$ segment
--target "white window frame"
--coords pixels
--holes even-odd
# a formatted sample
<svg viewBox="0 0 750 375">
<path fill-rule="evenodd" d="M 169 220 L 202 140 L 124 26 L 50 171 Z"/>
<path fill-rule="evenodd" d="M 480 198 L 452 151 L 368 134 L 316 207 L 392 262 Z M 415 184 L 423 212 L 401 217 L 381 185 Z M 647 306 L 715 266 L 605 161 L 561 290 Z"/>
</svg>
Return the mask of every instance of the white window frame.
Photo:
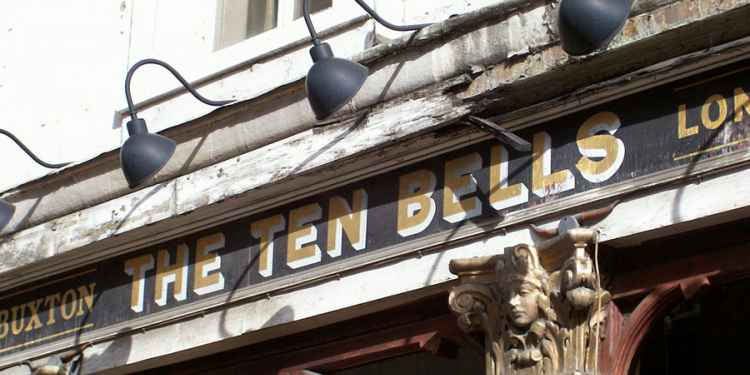
<svg viewBox="0 0 750 375">
<path fill-rule="evenodd" d="M 294 0 L 280 0 L 277 27 L 222 49 L 217 50 L 208 58 L 213 64 L 206 64 L 213 67 L 213 72 L 207 70 L 203 76 L 208 76 L 212 73 L 221 72 L 248 60 L 254 59 L 276 50 L 282 49 L 302 39 L 309 38 L 309 34 L 302 18 L 293 20 Z M 367 14 L 352 0 L 332 0 L 332 7 L 311 15 L 314 24 L 319 33 L 334 27 L 351 21 Z M 374 6 L 374 0 L 365 0 L 369 5 Z"/>
<path fill-rule="evenodd" d="M 238 39 L 233 42 L 225 42 L 226 39 L 232 38 L 232 35 L 225 35 L 225 30 L 237 27 L 235 31 L 242 30 L 243 34 L 247 31 L 249 19 L 247 20 L 249 9 L 240 7 L 243 5 L 247 6 L 248 2 L 235 2 L 238 0 L 215 0 L 217 8 L 216 15 L 215 30 L 213 50 L 217 51 L 221 49 L 230 47 L 233 45 L 254 37 L 260 34 L 249 36 L 243 35 Z M 278 0 L 276 18 L 274 27 L 263 32 L 264 33 L 276 28 L 280 28 L 287 27 L 295 21 L 294 16 L 296 6 L 299 1 L 300 6 L 303 0 Z M 332 5 L 322 11 L 332 9 L 334 1 L 330 0 Z M 237 25 L 228 25 L 228 24 L 236 21 Z M 233 16 L 227 17 L 228 13 Z M 230 30 L 229 34 L 234 33 Z"/>
</svg>

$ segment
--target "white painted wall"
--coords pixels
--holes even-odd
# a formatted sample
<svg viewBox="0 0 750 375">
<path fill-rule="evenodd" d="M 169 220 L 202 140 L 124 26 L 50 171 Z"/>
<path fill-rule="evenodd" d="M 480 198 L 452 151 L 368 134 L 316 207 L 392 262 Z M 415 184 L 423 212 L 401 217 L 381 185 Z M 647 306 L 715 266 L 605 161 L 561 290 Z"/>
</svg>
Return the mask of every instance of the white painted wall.
<svg viewBox="0 0 750 375">
<path fill-rule="evenodd" d="M 129 20 L 128 9 L 122 10 L 119 1 L 55 1 L 29 0 L 18 2 L 3 2 L 0 6 L 0 99 L 1 127 L 14 133 L 43 159 L 51 162 L 88 159 L 106 150 L 118 147 L 120 140 L 119 132 L 112 129 L 113 108 L 120 102 L 122 93 L 118 89 L 126 70 L 128 58 Z M 4 171 L 0 179 L 0 191 L 46 173 L 46 169 L 37 166 L 14 144 L 7 138 L 0 136 L 0 155 Z"/>
<path fill-rule="evenodd" d="M 0 110 L 3 120 L 0 127 L 14 133 L 44 160 L 52 162 L 89 160 L 104 152 L 118 148 L 127 136 L 120 117 L 126 106 L 123 92 L 124 76 L 129 66 L 141 59 L 151 57 L 162 59 L 173 65 L 190 81 L 205 77 L 306 37 L 307 32 L 301 19 L 224 49 L 214 52 L 216 0 L 91 0 L 65 1 L 27 0 L 0 3 Z M 269 62 L 238 72 L 204 88 L 205 95 L 213 98 L 252 97 L 304 76 L 311 63 L 305 48 L 288 52 Z M 495 0 L 426 1 L 412 0 L 370 0 L 377 10 L 394 23 L 414 23 L 441 20 L 451 15 L 499 2 Z M 184 94 L 139 112 L 153 132 L 181 124 L 213 110 Z M 38 166 L 7 138 L 0 136 L 0 158 L 3 162 L 3 172 L 0 176 L 0 192 L 44 175 L 50 171 Z M 156 67 L 144 67 L 133 79 L 133 95 L 136 102 L 159 96 L 180 86 L 168 73 Z M 352 0 L 334 0 L 334 8 L 314 15 L 316 26 L 320 31 L 364 14 Z M 364 50 L 374 25 L 369 23 L 362 27 L 330 40 L 337 55 L 345 57 Z M 398 35 L 378 27 L 376 32 L 388 38 Z"/>
</svg>

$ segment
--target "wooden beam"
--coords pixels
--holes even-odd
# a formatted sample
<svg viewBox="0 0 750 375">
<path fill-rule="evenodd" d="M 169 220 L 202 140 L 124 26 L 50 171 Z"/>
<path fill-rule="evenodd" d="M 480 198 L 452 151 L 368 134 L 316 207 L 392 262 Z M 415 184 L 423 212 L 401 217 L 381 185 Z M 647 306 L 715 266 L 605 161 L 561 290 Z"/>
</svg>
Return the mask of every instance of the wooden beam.
<svg viewBox="0 0 750 375">
<path fill-rule="evenodd" d="M 282 363 L 286 361 L 287 366 L 279 371 L 279 375 L 292 375 L 296 370 L 311 369 L 322 372 L 335 371 L 357 366 L 395 356 L 422 351 L 437 353 L 442 339 L 449 338 L 455 338 L 461 335 L 453 315 L 448 315 L 415 324 L 372 333 L 345 340 L 314 347 L 307 350 L 298 351 L 275 363 Z"/>
<path fill-rule="evenodd" d="M 397 356 L 425 350 L 428 346 L 439 345 L 440 339 L 440 334 L 436 331 L 432 332 L 405 337 L 385 342 L 375 344 L 369 343 L 367 347 L 345 351 L 334 355 L 326 356 L 298 365 L 280 370 L 278 375 L 295 375 L 299 374 L 306 369 L 317 369 L 324 372 L 342 370 L 348 368 L 355 367 Z M 361 338 L 363 343 L 367 342 L 368 338 Z"/>
<path fill-rule="evenodd" d="M 634 295 L 645 294 L 653 290 L 656 286 L 672 284 L 681 280 L 693 277 L 706 277 L 710 279 L 720 279 L 729 280 L 750 277 L 750 245 L 743 245 L 728 249 L 711 252 L 687 258 L 673 260 L 667 263 L 655 264 L 651 266 L 646 266 L 626 274 L 619 274 L 615 275 L 611 289 L 614 298 L 619 299 Z"/>
</svg>

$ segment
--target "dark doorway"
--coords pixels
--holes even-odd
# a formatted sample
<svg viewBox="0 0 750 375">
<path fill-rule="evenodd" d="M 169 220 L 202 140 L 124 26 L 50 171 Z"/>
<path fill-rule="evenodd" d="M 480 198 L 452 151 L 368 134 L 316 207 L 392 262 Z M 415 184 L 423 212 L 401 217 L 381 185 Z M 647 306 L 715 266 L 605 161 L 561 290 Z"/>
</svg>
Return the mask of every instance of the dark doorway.
<svg viewBox="0 0 750 375">
<path fill-rule="evenodd" d="M 650 375 L 654 374 L 673 375 L 708 375 L 743 372 L 743 359 L 747 357 L 746 341 L 750 334 L 750 280 L 711 288 L 690 302 L 684 302 L 671 311 L 666 317 L 655 322 L 642 344 L 630 370 L 629 375 Z"/>
</svg>

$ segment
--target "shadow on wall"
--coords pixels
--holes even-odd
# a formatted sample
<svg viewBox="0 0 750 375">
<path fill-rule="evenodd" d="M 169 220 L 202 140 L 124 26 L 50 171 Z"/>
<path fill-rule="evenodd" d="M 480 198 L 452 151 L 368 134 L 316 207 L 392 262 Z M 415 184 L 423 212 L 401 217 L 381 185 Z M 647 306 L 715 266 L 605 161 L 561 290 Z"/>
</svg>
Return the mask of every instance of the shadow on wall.
<svg viewBox="0 0 750 375">
<path fill-rule="evenodd" d="M 112 368 L 126 365 L 130 356 L 132 348 L 132 335 L 131 328 L 124 328 L 117 333 L 119 337 L 114 340 L 107 343 L 98 344 L 90 348 L 85 351 L 85 356 L 81 362 L 78 374 L 89 374 L 105 368 Z"/>
<path fill-rule="evenodd" d="M 237 282 L 232 286 L 231 291 L 225 300 L 226 305 L 230 303 L 247 278 L 251 270 L 258 267 L 260 253 L 268 250 L 263 248 L 261 251 L 257 252 L 244 268 L 241 276 L 237 278 Z M 284 323 L 293 321 L 295 317 L 295 313 L 292 307 L 288 306 L 284 306 L 271 317 L 267 322 L 262 325 L 259 329 L 265 328 Z M 226 309 L 222 311 L 219 326 L 220 334 L 224 337 L 231 337 L 235 335 L 229 325 L 228 318 L 228 310 Z"/>
<path fill-rule="evenodd" d="M 132 344 L 132 340 L 131 335 L 124 334 L 132 329 L 126 328 L 118 332 L 118 335 L 122 335 L 113 341 L 91 347 L 87 347 L 84 351 L 85 357 L 79 360 L 77 355 L 68 359 L 75 358 L 68 365 L 68 370 L 70 375 L 77 375 L 93 373 L 100 369 L 111 368 L 125 365 L 130 355 Z M 54 367 L 64 368 L 65 366 L 61 360 L 61 355 L 54 355 L 47 358 L 29 362 L 10 368 L 0 370 L 0 375 L 28 375 L 32 373 L 31 367 L 38 369 L 45 366 L 47 371 L 55 369 Z M 80 350 L 75 350 L 74 354 L 80 353 Z M 61 354 L 64 355 L 72 352 L 66 352 Z"/>
<path fill-rule="evenodd" d="M 266 328 L 286 323 L 293 321 L 295 317 L 294 310 L 291 306 L 285 306 L 277 311 L 274 315 L 269 318 L 267 322 L 262 325 L 261 328 Z"/>
<path fill-rule="evenodd" d="M 723 130 L 713 133 L 710 138 L 703 143 L 699 149 L 702 150 L 708 149 L 716 144 L 716 140 L 720 135 L 729 139 L 721 141 L 728 142 L 746 138 L 749 120 L 745 119 L 739 126 L 725 124 L 721 126 Z M 686 186 L 680 187 L 675 196 L 672 207 L 672 222 L 675 223 L 684 221 L 680 207 L 685 191 Z M 683 176 L 689 176 L 694 170 L 701 159 L 700 155 L 696 155 L 690 162 Z M 732 111 L 731 106 L 726 117 L 729 119 L 735 118 L 736 114 L 736 108 Z M 700 177 L 697 182 L 700 183 Z"/>
</svg>

